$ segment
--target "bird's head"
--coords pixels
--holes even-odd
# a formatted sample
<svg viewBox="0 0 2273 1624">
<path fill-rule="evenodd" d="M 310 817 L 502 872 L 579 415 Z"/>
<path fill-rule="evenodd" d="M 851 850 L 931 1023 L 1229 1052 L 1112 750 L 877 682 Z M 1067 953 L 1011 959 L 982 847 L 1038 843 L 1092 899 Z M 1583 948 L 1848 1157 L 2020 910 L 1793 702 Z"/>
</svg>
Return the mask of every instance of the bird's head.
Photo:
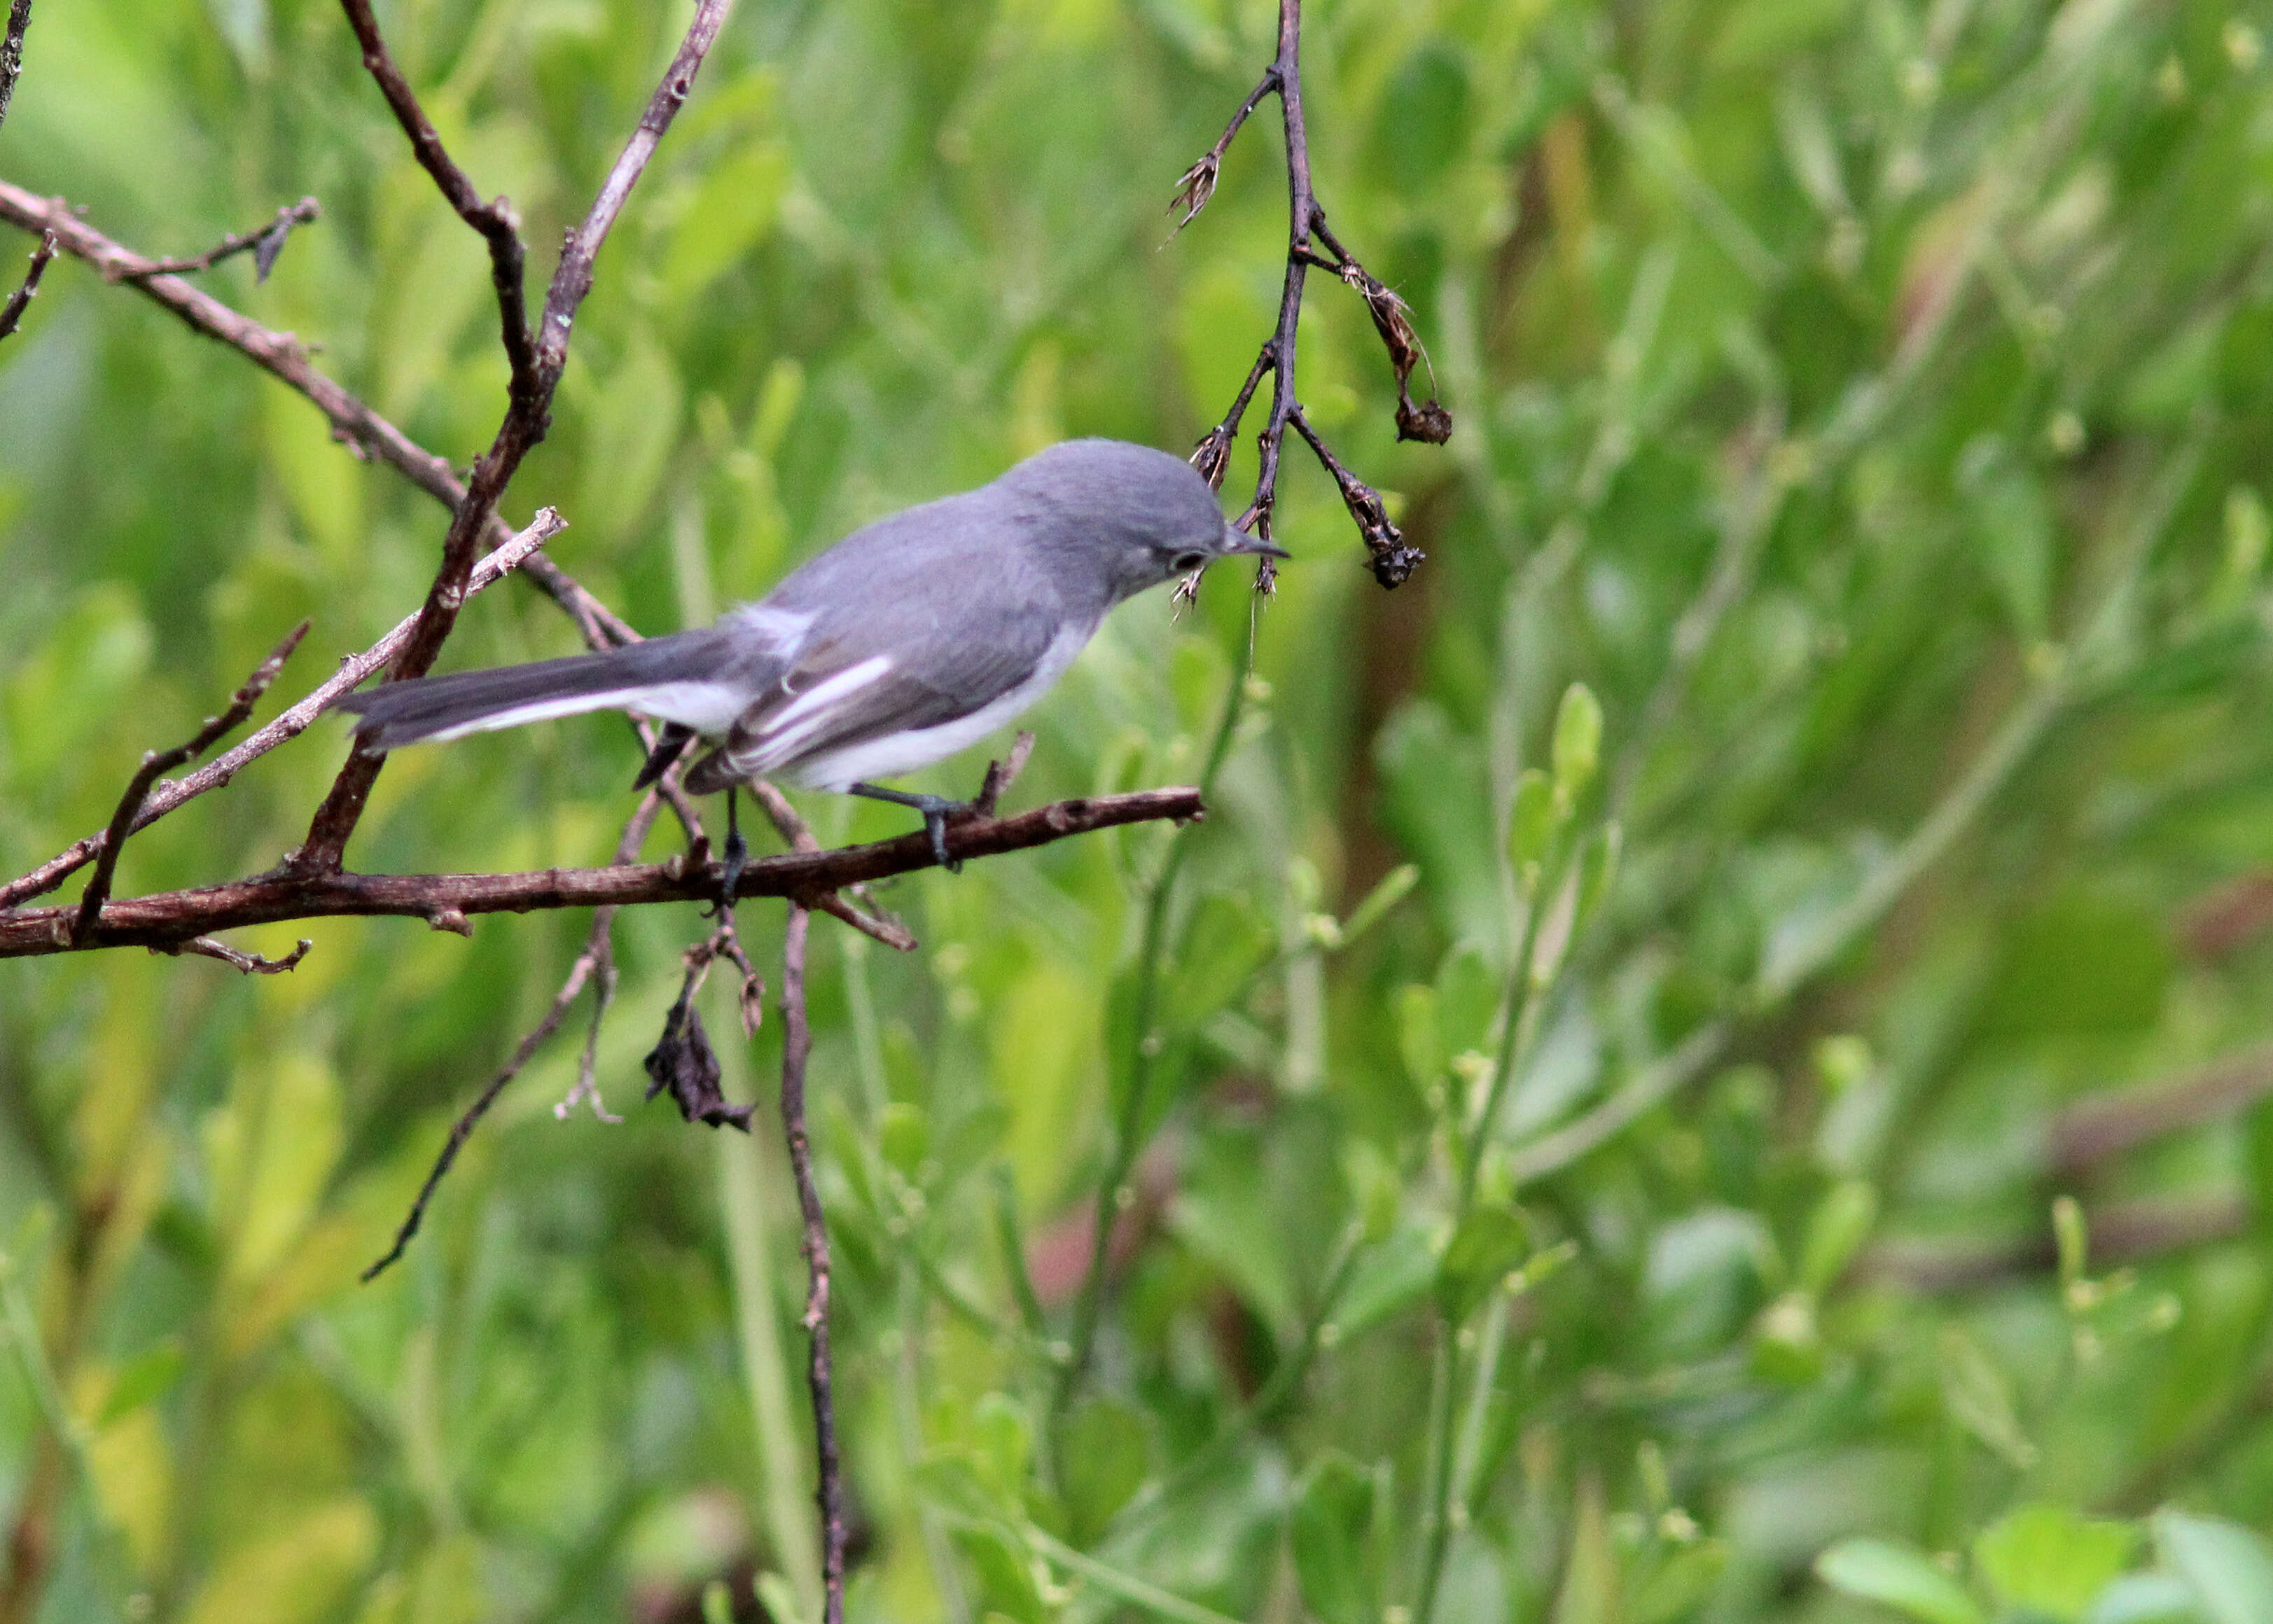
<svg viewBox="0 0 2273 1624">
<path fill-rule="evenodd" d="M 1087 439 L 1060 443 L 1016 465 L 999 481 L 1038 519 L 1061 578 L 1080 579 L 1104 599 L 1101 608 L 1228 556 L 1287 557 L 1284 550 L 1239 530 L 1227 521 L 1208 483 L 1185 460 L 1151 447 L 1112 440 Z"/>
</svg>

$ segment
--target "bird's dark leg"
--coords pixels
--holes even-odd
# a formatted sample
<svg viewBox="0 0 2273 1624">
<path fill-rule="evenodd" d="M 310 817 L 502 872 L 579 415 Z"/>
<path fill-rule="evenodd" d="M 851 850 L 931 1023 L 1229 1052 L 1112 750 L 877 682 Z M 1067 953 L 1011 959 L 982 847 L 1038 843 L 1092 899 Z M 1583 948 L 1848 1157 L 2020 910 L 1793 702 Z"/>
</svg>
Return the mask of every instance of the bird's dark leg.
<svg viewBox="0 0 2273 1624">
<path fill-rule="evenodd" d="M 722 854 L 722 883 L 720 900 L 715 918 L 724 920 L 730 916 L 733 908 L 739 879 L 746 864 L 747 848 L 739 829 L 737 812 L 738 799 L 736 786 L 730 784 L 726 789 L 727 819 L 727 834 Z"/>
<path fill-rule="evenodd" d="M 849 785 L 847 793 L 883 801 L 916 809 L 922 813 L 936 862 L 952 874 L 961 872 L 962 861 L 949 857 L 945 842 L 945 825 L 949 816 L 968 816 L 973 809 L 971 802 L 930 794 L 897 791 L 863 782 Z"/>
</svg>

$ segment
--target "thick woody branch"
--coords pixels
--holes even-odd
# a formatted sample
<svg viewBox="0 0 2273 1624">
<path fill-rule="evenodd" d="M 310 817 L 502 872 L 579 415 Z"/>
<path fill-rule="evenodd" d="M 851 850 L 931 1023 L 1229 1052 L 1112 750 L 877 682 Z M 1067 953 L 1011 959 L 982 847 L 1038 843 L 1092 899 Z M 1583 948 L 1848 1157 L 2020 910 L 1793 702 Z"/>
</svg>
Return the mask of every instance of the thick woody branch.
<svg viewBox="0 0 2273 1624">
<path fill-rule="evenodd" d="M 661 138 L 690 93 L 693 79 L 724 20 L 730 0 L 700 0 L 689 28 L 631 139 L 604 180 L 585 221 L 570 235 L 550 286 L 536 337 L 533 388 L 514 395 L 488 452 L 478 462 L 445 539 L 442 560 L 411 635 L 392 671 L 396 679 L 423 675 L 430 667 L 455 622 L 479 540 L 520 462 L 547 432 L 551 401 L 565 365 L 569 335 L 576 310 L 591 286 L 594 259 Z M 352 752 L 311 821 L 306 838 L 289 863 L 297 870 L 319 874 L 340 869 L 346 843 L 358 822 L 384 757 Z"/>
<path fill-rule="evenodd" d="M 472 914 L 684 901 L 715 903 L 723 880 L 719 864 L 673 859 L 663 863 L 492 874 L 378 875 L 278 871 L 218 885 L 109 901 L 90 946 L 167 946 L 196 936 L 245 926 L 323 917 L 394 915 L 424 919 L 436 928 L 466 931 Z M 1189 821 L 1204 815 L 1200 793 L 1189 786 L 1055 802 L 1012 816 L 950 822 L 944 836 L 949 857 L 964 860 L 1027 849 L 1099 829 L 1154 820 Z M 894 839 L 819 852 L 782 853 L 749 861 L 736 898 L 776 897 L 796 899 L 934 867 L 931 842 L 919 831 Z M 75 951 L 70 935 L 75 906 L 0 912 L 0 959 Z"/>
<path fill-rule="evenodd" d="M 128 832 L 135 832 L 199 795 L 226 785 L 247 764 L 302 733 L 339 698 L 383 668 L 406 642 L 416 622 L 408 617 L 365 651 L 345 659 L 332 677 L 236 747 L 183 779 L 157 785 L 145 800 Z M 0 920 L 19 903 L 46 892 L 108 849 L 107 831 L 85 838 L 30 873 L 0 886 Z M 544 508 L 529 528 L 483 560 L 469 583 L 469 594 L 477 592 L 533 558 L 537 549 L 566 526 L 553 509 Z"/>
<path fill-rule="evenodd" d="M 341 0 L 345 14 L 361 49 L 363 60 L 409 139 L 416 157 L 456 213 L 484 238 L 491 256 L 492 279 L 499 307 L 502 340 L 510 367 L 509 392 L 516 410 L 536 406 L 539 387 L 526 311 L 525 257 L 517 214 L 504 196 L 486 203 L 449 154 L 386 47 L 368 0 Z"/>
<path fill-rule="evenodd" d="M 21 68 L 23 45 L 30 18 L 32 0 L 11 0 L 4 33 L 0 33 L 0 122 L 4 122 Z"/>
<path fill-rule="evenodd" d="M 170 750 L 146 752 L 121 799 L 105 833 L 95 870 L 84 891 L 71 932 L 75 944 L 91 943 L 114 878 L 117 860 L 155 781 L 163 774 L 192 761 L 245 721 L 308 631 L 311 623 L 304 619 L 236 690 L 228 709 L 206 720 L 192 738 Z"/>
</svg>

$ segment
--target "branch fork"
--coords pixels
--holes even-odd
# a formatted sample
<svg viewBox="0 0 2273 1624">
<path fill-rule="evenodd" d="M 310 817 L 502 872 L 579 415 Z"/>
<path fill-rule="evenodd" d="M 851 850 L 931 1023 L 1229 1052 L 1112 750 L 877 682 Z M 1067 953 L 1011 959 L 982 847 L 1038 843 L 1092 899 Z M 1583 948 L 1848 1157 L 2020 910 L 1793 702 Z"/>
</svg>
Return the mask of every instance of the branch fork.
<svg viewBox="0 0 2273 1624">
<path fill-rule="evenodd" d="M 1427 360 L 1403 298 L 1369 274 L 1332 234 L 1313 188 L 1302 110 L 1299 57 L 1301 0 L 1280 0 L 1278 55 L 1233 115 L 1220 138 L 1181 178 L 1170 210 L 1183 209 L 1177 233 L 1196 218 L 1214 194 L 1225 152 L 1255 109 L 1267 95 L 1279 95 L 1284 117 L 1289 189 L 1289 247 L 1278 321 L 1227 414 L 1200 440 L 1189 459 L 1215 489 L 1221 488 L 1232 447 L 1254 395 L 1266 373 L 1273 379 L 1273 401 L 1258 440 L 1261 466 L 1253 499 L 1235 525 L 1269 540 L 1285 432 L 1292 424 L 1332 477 L 1369 553 L 1369 567 L 1384 590 L 1402 584 L 1426 555 L 1405 543 L 1381 496 L 1341 463 L 1302 417 L 1296 384 L 1297 329 L 1308 269 L 1329 270 L 1361 295 L 1388 352 L 1397 380 L 1397 438 L 1441 445 L 1452 432 L 1452 415 L 1433 398 L 1416 404 L 1410 392 L 1411 373 Z M 1276 579 L 1267 558 L 1257 571 L 1257 590 L 1268 593 Z M 1197 574 L 1178 587 L 1179 600 L 1188 601 L 1197 590 Z"/>
</svg>

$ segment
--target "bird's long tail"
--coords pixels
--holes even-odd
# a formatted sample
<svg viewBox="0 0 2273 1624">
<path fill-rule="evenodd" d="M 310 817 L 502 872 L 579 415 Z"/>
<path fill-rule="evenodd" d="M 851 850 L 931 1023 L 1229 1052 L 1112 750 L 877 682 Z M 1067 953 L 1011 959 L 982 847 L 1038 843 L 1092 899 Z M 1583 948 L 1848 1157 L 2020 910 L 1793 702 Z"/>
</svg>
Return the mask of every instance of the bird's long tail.
<svg viewBox="0 0 2273 1624">
<path fill-rule="evenodd" d="M 606 709 L 633 710 L 705 733 L 724 733 L 747 699 L 747 693 L 726 679 L 733 651 L 716 628 L 655 638 L 610 651 L 471 672 L 392 682 L 341 701 L 341 708 L 358 713 L 357 738 L 366 748 L 385 749 Z"/>
</svg>

